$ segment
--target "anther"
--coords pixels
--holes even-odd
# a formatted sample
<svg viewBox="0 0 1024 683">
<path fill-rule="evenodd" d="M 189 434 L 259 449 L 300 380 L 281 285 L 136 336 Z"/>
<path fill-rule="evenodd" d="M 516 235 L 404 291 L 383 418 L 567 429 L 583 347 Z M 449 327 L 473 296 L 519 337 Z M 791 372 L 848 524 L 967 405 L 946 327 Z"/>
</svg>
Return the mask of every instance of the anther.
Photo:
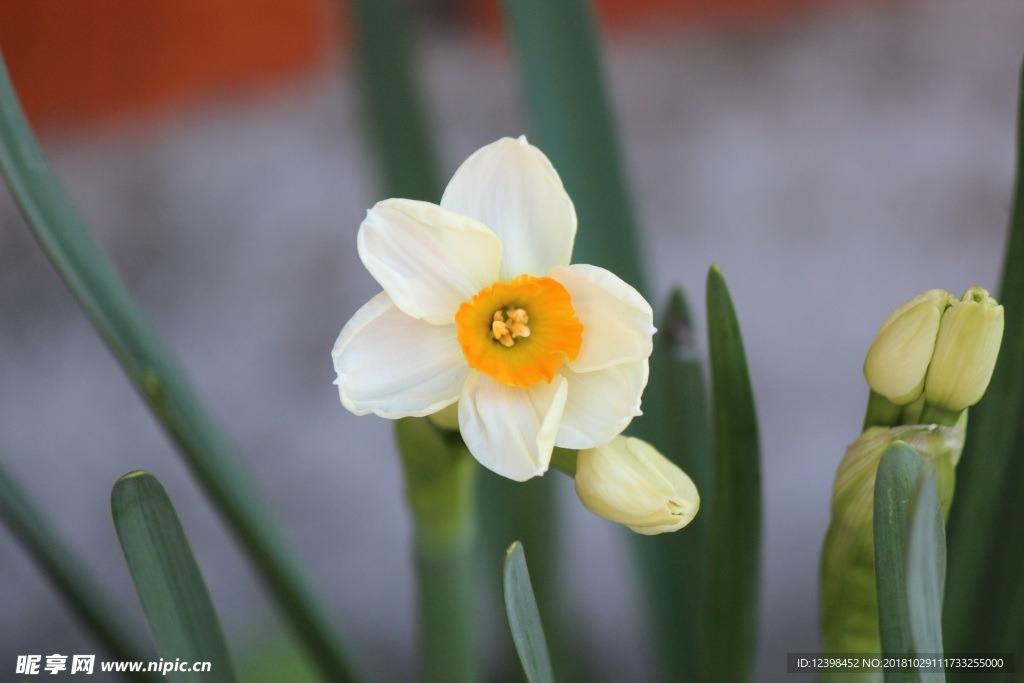
<svg viewBox="0 0 1024 683">
<path fill-rule="evenodd" d="M 506 310 L 505 313 L 500 309 L 493 314 L 491 328 L 493 338 L 507 348 L 512 347 L 517 338 L 530 336 L 530 330 L 527 326 L 528 316 L 525 310 L 520 308 Z"/>
</svg>

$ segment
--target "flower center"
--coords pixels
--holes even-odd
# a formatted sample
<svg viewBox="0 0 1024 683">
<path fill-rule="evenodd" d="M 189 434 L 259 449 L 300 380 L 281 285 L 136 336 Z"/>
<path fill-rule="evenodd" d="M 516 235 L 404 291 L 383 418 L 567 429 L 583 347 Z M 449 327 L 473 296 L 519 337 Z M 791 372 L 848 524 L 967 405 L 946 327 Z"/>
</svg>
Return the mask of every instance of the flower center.
<svg viewBox="0 0 1024 683">
<path fill-rule="evenodd" d="M 522 275 L 508 283 L 497 283 L 480 291 L 470 300 L 462 303 L 455 317 L 458 339 L 469 366 L 511 386 L 528 387 L 542 380 L 550 383 L 556 371 L 566 362 L 575 359 L 581 346 L 583 327 L 576 316 L 569 293 L 561 284 L 551 278 Z"/>
<path fill-rule="evenodd" d="M 515 339 L 522 337 L 529 337 L 531 331 L 527 325 L 529 321 L 528 315 L 524 309 L 520 308 L 506 310 L 507 318 L 500 309 L 494 313 L 492 325 L 491 325 L 493 337 L 505 347 L 512 347 L 515 343 Z"/>
</svg>

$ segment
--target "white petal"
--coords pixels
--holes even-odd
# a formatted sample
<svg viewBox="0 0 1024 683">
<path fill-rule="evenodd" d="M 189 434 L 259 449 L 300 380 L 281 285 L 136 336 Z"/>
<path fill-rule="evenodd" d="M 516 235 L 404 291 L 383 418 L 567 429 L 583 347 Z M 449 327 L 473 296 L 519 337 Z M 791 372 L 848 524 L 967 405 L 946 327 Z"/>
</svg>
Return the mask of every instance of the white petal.
<svg viewBox="0 0 1024 683">
<path fill-rule="evenodd" d="M 507 281 L 521 274 L 542 276 L 554 265 L 567 265 L 570 261 L 577 224 L 576 214 L 572 203 L 551 163 L 541 151 L 522 138 L 504 138 L 482 148 L 469 157 L 459 168 L 448 185 L 441 200 L 441 206 L 478 220 L 496 233 L 502 242 L 501 280 Z"/>
<path fill-rule="evenodd" d="M 593 448 L 610 442 L 624 430 L 635 416 L 641 415 L 641 396 L 648 380 L 648 361 L 644 359 L 591 372 L 575 373 L 564 367 L 558 371 L 568 382 L 568 395 L 556 441 L 556 446 L 573 449 L 584 449 Z"/>
<path fill-rule="evenodd" d="M 470 371 L 457 340 L 455 325 L 434 325 L 407 316 L 393 304 L 386 293 L 380 293 L 360 308 L 343 329 L 332 351 L 342 405 L 357 415 L 372 413 L 387 418 L 429 415 L 455 402 Z"/>
<path fill-rule="evenodd" d="M 609 271 L 595 266 L 578 264 L 553 268 L 548 275 L 562 284 L 570 294 L 573 307 L 583 327 L 582 345 L 578 357 L 567 365 L 575 372 L 587 372 L 649 357 L 653 349 L 652 338 L 655 331 L 652 308 L 639 292 Z"/>
<path fill-rule="evenodd" d="M 357 241 L 359 255 L 366 267 L 399 309 L 408 315 L 435 324 L 451 323 L 461 303 L 468 300 L 483 288 L 497 282 L 502 245 L 492 232 L 476 221 L 430 203 L 400 199 L 391 199 L 379 203 L 370 210 L 360 228 Z"/>
<path fill-rule="evenodd" d="M 471 453 L 484 466 L 502 476 L 517 481 L 524 481 L 543 474 L 548 468 L 566 397 L 568 385 L 565 379 L 556 375 L 551 383 L 540 382 L 528 388 L 510 387 L 480 372 L 473 372 L 467 381 L 459 401 L 459 422 L 462 435 Z"/>
</svg>

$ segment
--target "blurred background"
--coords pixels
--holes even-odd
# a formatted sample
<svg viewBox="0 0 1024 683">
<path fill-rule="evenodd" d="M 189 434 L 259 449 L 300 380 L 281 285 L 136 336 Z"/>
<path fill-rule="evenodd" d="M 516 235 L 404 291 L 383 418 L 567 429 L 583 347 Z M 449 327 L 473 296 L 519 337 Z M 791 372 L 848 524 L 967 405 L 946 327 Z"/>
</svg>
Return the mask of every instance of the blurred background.
<svg viewBox="0 0 1024 683">
<path fill-rule="evenodd" d="M 600 0 L 606 74 L 652 281 L 663 297 L 674 282 L 684 286 L 701 322 L 705 270 L 717 262 L 728 279 L 746 342 L 762 431 L 765 519 L 760 679 L 784 678 L 786 652 L 817 651 L 817 573 L 833 474 L 846 445 L 859 434 L 867 392 L 859 367 L 878 325 L 895 306 L 925 288 L 996 287 L 1010 199 L 1018 70 L 1024 50 L 1024 5 L 1014 0 Z M 348 8 L 321 0 L 89 1 L 0 0 L 0 44 L 22 100 L 65 187 L 239 450 L 364 670 L 376 680 L 408 680 L 416 669 L 410 530 L 389 422 L 353 417 L 338 402 L 329 352 L 343 323 L 378 289 L 355 255 L 355 233 L 367 207 L 384 197 L 359 106 Z M 276 659 L 287 645 L 284 627 L 220 522 L 31 237 L 5 187 L 0 189 L 0 455 L 141 628 L 145 628 L 110 520 L 109 491 L 116 478 L 135 468 L 157 473 L 174 500 L 235 651 L 245 661 Z M 514 60 L 507 50 L 496 3 L 470 0 L 422 0 L 413 3 L 417 73 L 446 179 L 471 151 L 502 136 L 526 132 Z M 594 666 L 608 680 L 648 680 L 655 674 L 622 528 L 588 514 L 576 500 L 570 480 L 555 471 L 565 584 L 559 595 Z M 0 527 L 0 672 L 12 673 L 17 654 L 98 653 L 13 537 Z M 495 620 L 488 642 L 508 637 Z"/>
</svg>

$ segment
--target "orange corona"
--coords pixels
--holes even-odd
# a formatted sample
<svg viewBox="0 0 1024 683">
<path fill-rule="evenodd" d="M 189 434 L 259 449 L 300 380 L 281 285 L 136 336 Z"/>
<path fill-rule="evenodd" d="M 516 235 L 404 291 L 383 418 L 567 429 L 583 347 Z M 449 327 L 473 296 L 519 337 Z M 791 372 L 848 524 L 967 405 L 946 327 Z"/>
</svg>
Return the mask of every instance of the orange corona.
<svg viewBox="0 0 1024 683">
<path fill-rule="evenodd" d="M 564 363 L 575 359 L 581 347 L 583 328 L 575 313 L 569 293 L 560 283 L 550 278 L 522 275 L 507 283 L 499 282 L 478 292 L 471 300 L 462 303 L 455 317 L 458 328 L 458 339 L 469 366 L 509 386 L 528 387 L 540 381 L 551 382 L 556 372 Z"/>
</svg>

